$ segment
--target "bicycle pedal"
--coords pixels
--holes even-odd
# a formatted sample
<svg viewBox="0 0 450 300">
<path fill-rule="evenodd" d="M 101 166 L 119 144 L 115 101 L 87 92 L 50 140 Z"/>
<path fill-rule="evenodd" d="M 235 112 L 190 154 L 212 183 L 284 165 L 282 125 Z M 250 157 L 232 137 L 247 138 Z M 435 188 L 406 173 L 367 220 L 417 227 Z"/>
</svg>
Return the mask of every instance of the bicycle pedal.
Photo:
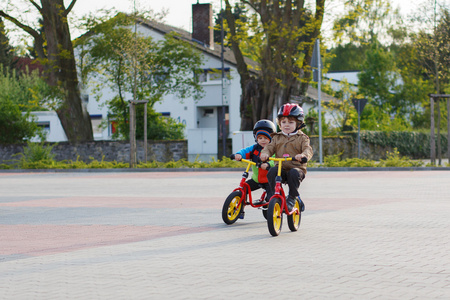
<svg viewBox="0 0 450 300">
<path fill-rule="evenodd" d="M 265 205 L 269 203 L 265 201 L 258 201 L 253 203 L 255 205 Z"/>
</svg>

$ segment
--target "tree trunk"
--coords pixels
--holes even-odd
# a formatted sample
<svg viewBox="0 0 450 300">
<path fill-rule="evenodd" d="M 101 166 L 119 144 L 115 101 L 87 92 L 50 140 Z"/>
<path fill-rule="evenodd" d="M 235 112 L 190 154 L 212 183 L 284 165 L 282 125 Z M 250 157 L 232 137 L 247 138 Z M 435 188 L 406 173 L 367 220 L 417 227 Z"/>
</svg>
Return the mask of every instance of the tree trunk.
<svg viewBox="0 0 450 300">
<path fill-rule="evenodd" d="M 437 147 L 438 165 L 441 166 L 442 164 L 442 157 L 441 140 L 440 127 L 441 119 L 440 102 L 440 98 L 436 98 L 437 117 Z"/>
<path fill-rule="evenodd" d="M 1 10 L 0 15 L 14 24 L 32 36 L 35 42 L 35 48 L 38 56 L 45 69 L 46 80 L 48 84 L 61 92 L 63 96 L 63 101 L 56 109 L 57 113 L 67 137 L 69 141 L 74 143 L 93 140 L 92 126 L 89 115 L 83 108 L 78 83 L 78 79 L 72 43 L 69 28 L 67 21 L 67 16 L 75 4 L 76 0 L 72 0 L 68 8 L 65 8 L 63 0 L 41 0 L 41 7 L 34 1 L 28 0 L 39 12 L 43 20 L 43 27 L 45 34 L 45 38 L 36 30 L 22 23 L 17 19 Z"/>
<path fill-rule="evenodd" d="M 320 29 L 323 19 L 325 0 L 316 0 L 316 16 L 311 15 L 304 7 L 304 2 L 288 0 L 283 4 L 278 1 L 258 1 L 254 0 L 240 1 L 250 6 L 259 15 L 265 34 L 264 40 L 266 44 L 260 49 L 261 63 L 261 71 L 258 79 L 251 78 L 239 46 L 239 42 L 236 37 L 236 25 L 229 1 L 225 0 L 226 6 L 226 17 L 230 29 L 232 49 L 236 59 L 241 80 L 241 86 L 242 92 L 240 110 L 241 108 L 241 130 L 251 130 L 254 123 L 260 119 L 272 119 L 273 110 L 290 100 L 291 94 L 304 95 L 307 89 L 310 73 L 305 72 L 311 62 L 311 57 L 314 41 L 320 33 Z"/>
<path fill-rule="evenodd" d="M 251 98 L 248 96 L 250 95 L 247 91 L 249 86 L 253 85 L 252 84 L 249 72 L 242 53 L 239 47 L 239 42 L 236 37 L 236 26 L 233 14 L 231 10 L 231 6 L 228 0 L 225 0 L 226 9 L 225 10 L 225 15 L 230 29 L 231 37 L 232 50 L 236 60 L 237 64 L 238 73 L 240 74 L 241 96 L 240 107 L 241 121 L 240 130 L 251 130 L 253 126 L 251 107 Z"/>
<path fill-rule="evenodd" d="M 47 44 L 47 53 L 49 71 L 48 74 L 48 83 L 52 86 L 58 87 L 62 89 L 65 97 L 64 101 L 57 109 L 57 113 L 67 137 L 70 142 L 75 142 L 91 141 L 93 138 L 91 121 L 87 111 L 83 108 L 79 90 L 77 73 L 72 43 L 67 18 L 68 11 L 65 9 L 63 0 L 41 0 L 42 8 L 43 25 Z"/>
<path fill-rule="evenodd" d="M 450 165 L 450 98 L 447 98 L 447 154 L 448 162 Z"/>
<path fill-rule="evenodd" d="M 432 165 L 435 166 L 436 160 L 436 153 L 435 134 L 435 120 L 434 115 L 435 117 L 434 101 L 434 97 L 431 96 L 430 99 L 430 128 L 430 160 Z"/>
</svg>

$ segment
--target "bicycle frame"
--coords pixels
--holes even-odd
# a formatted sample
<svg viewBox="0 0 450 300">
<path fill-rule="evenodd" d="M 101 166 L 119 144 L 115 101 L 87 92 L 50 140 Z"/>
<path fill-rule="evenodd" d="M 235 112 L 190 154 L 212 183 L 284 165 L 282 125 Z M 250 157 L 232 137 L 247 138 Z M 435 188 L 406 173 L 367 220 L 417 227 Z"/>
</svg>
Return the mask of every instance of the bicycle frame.
<svg viewBox="0 0 450 300">
<path fill-rule="evenodd" d="M 295 158 L 289 157 L 277 158 L 269 157 L 269 161 L 270 160 L 277 162 L 278 162 L 278 167 L 276 179 L 275 192 L 274 194 L 269 201 L 269 202 L 274 198 L 279 198 L 282 202 L 282 204 L 283 212 L 288 215 L 292 215 L 295 212 L 299 212 L 296 208 L 289 212 L 287 205 L 285 193 L 283 188 L 282 187 L 282 180 L 281 176 L 282 164 L 283 161 L 289 161 L 296 160 Z"/>
<path fill-rule="evenodd" d="M 268 204 L 267 203 L 255 204 L 253 203 L 252 199 L 252 195 L 250 186 L 245 182 L 248 178 L 249 174 L 249 170 L 252 165 L 256 165 L 256 163 L 252 161 L 245 159 L 241 159 L 241 161 L 247 163 L 247 165 L 246 169 L 243 173 L 242 178 L 240 182 L 239 187 L 233 190 L 233 192 L 238 191 L 242 193 L 241 201 L 243 205 L 250 205 L 255 208 L 258 208 Z M 265 199 L 266 192 L 265 189 L 263 193 L 261 196 L 261 201 L 260 202 Z"/>
</svg>

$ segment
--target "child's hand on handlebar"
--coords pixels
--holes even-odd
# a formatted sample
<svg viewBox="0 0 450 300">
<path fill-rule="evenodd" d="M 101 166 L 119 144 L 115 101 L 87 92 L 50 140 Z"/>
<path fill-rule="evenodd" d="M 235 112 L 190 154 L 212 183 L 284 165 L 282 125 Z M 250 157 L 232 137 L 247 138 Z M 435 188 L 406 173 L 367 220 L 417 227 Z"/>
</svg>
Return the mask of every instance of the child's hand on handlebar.
<svg viewBox="0 0 450 300">
<path fill-rule="evenodd" d="M 303 154 L 296 154 L 294 158 L 298 161 L 302 163 L 306 163 L 307 161 L 307 157 Z"/>
<path fill-rule="evenodd" d="M 264 153 L 260 154 L 260 158 L 262 162 L 266 162 L 268 160 L 269 156 L 266 154 L 262 154 Z"/>
<path fill-rule="evenodd" d="M 271 166 L 267 163 L 262 163 L 260 167 L 265 170 L 268 170 L 270 167 Z"/>
<path fill-rule="evenodd" d="M 240 161 L 242 158 L 243 157 L 239 154 L 235 154 L 235 157 L 234 158 L 236 161 Z"/>
</svg>

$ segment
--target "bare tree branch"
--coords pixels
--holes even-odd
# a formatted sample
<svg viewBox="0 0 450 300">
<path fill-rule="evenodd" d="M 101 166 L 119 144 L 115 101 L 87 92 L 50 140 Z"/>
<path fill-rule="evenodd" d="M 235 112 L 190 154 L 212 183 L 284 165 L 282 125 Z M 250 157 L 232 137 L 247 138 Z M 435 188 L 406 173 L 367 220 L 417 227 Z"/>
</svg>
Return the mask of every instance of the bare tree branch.
<svg viewBox="0 0 450 300">
<path fill-rule="evenodd" d="M 34 1 L 33 0 L 29 0 L 29 1 L 40 13 L 42 12 L 42 8 Z"/>
<path fill-rule="evenodd" d="M 2 10 L 0 10 L 0 16 L 1 16 L 13 23 L 20 28 L 29 34 L 34 38 L 36 39 L 39 35 L 39 33 L 32 28 L 22 23 L 18 20 L 10 15 L 6 13 Z"/>
<path fill-rule="evenodd" d="M 65 11 L 64 14 L 66 16 L 70 13 L 75 4 L 77 0 L 73 0 L 69 5 Z"/>
</svg>

